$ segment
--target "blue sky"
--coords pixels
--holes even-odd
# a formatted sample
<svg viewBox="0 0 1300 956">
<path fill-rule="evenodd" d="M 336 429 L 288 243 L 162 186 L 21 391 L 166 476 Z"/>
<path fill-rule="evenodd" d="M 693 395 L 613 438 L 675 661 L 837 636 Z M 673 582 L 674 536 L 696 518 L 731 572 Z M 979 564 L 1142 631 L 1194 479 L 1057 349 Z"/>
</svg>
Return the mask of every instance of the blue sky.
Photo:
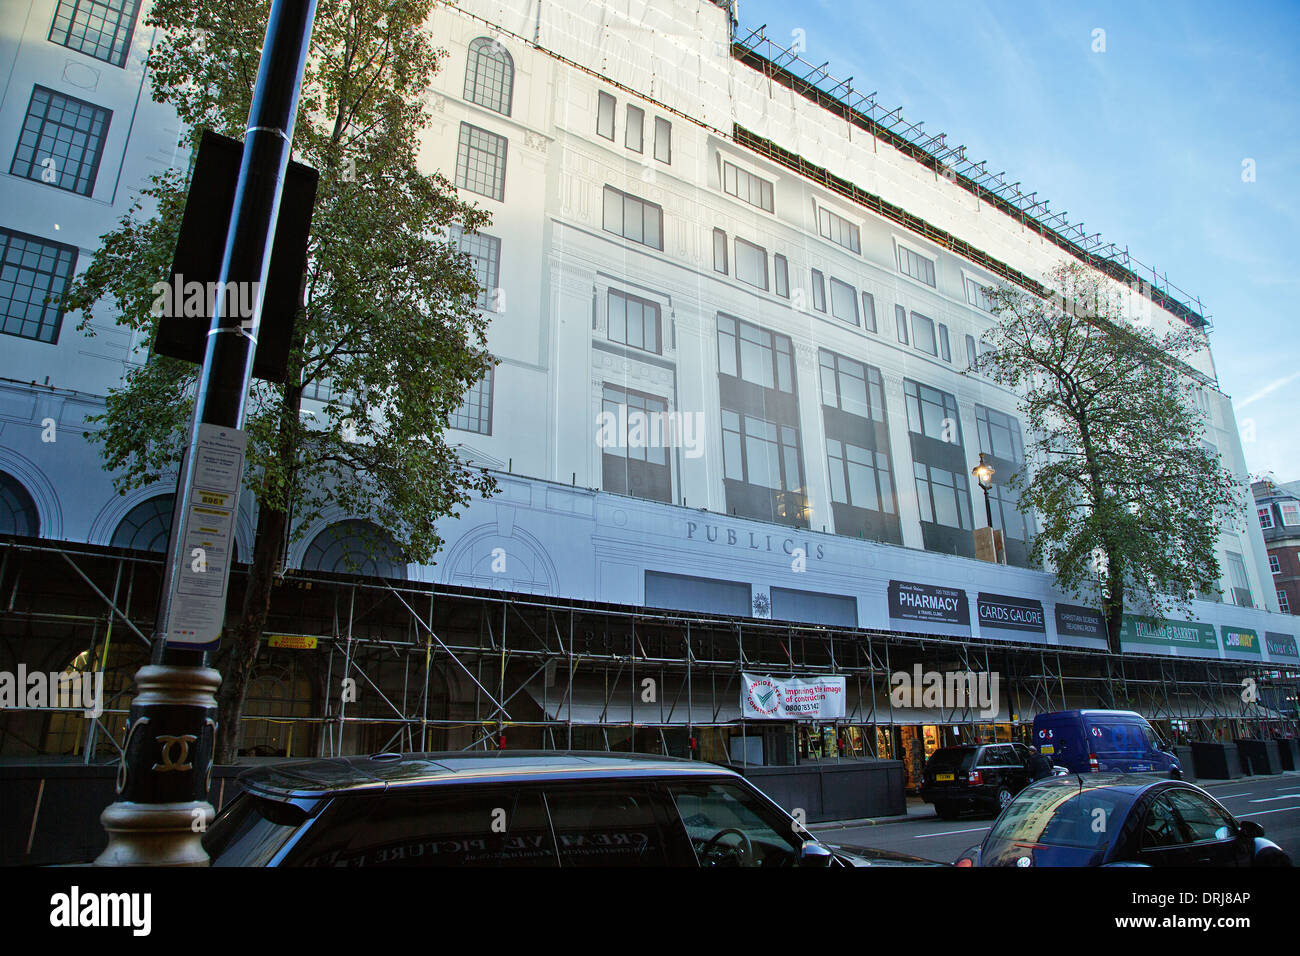
<svg viewBox="0 0 1300 956">
<path fill-rule="evenodd" d="M 805 59 L 869 92 L 888 110 L 900 105 L 908 121 L 924 120 L 926 134 L 947 132 L 949 145 L 966 144 L 968 157 L 1006 175 L 1108 242 L 1114 242 L 1200 300 L 1214 323 L 1211 344 L 1222 389 L 1233 401 L 1248 467 L 1253 474 L 1272 471 L 1280 481 L 1300 479 L 1300 271 L 1292 248 L 1300 239 L 1300 3 L 1160 3 L 960 2 L 837 3 L 826 0 L 739 0 L 740 35 L 766 23 L 768 37 L 789 46 L 794 29 L 804 30 Z M 1253 160 L 1254 182 L 1243 181 L 1243 161 Z M 1096 30 L 1104 30 L 1105 51 L 1095 53 Z"/>
</svg>

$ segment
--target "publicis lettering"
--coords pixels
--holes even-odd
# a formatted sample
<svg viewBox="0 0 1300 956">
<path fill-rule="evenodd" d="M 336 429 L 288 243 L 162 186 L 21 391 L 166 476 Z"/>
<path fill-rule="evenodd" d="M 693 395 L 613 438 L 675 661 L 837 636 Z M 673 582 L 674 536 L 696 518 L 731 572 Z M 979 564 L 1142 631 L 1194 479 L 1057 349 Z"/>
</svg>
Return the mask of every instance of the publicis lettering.
<svg viewBox="0 0 1300 956">
<path fill-rule="evenodd" d="M 802 548 L 805 555 L 813 557 L 819 560 L 824 558 L 824 544 L 800 543 L 793 538 L 782 538 L 754 531 L 742 532 L 707 522 L 701 527 L 700 523 L 695 521 L 687 521 L 687 540 L 705 540 L 710 543 L 720 543 L 732 547 L 744 547 L 752 551 L 773 552 L 779 549 L 787 555 L 793 555 L 796 548 Z"/>
</svg>

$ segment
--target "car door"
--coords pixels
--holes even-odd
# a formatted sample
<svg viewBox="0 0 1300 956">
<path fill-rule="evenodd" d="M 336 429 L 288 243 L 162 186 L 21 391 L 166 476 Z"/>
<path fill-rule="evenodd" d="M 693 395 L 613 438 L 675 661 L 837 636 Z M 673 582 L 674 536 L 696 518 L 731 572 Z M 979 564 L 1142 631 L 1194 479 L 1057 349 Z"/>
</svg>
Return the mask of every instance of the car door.
<svg viewBox="0 0 1300 956">
<path fill-rule="evenodd" d="M 1169 795 L 1167 791 L 1158 794 L 1147 804 L 1137 836 L 1136 853 L 1127 854 L 1137 862 L 1154 867 L 1177 867 L 1194 865 L 1193 860 L 1194 853 L 1179 816 L 1170 802 Z"/>
<path fill-rule="evenodd" d="M 1022 744 L 1012 744 L 1011 751 L 1016 763 L 1015 774 L 1016 772 L 1017 785 L 1013 793 L 1017 793 L 1031 782 L 1033 776 L 1030 762 L 1034 755 L 1029 748 Z"/>
<path fill-rule="evenodd" d="M 585 780 L 548 784 L 545 788 L 545 802 L 561 867 L 625 867 L 695 865 L 691 849 L 674 825 L 669 809 L 651 783 L 638 780 L 616 781 Z"/>
<path fill-rule="evenodd" d="M 1189 843 L 1190 865 L 1224 867 L 1251 866 L 1253 859 L 1253 840 L 1242 835 L 1236 821 L 1209 798 L 1191 789 L 1172 789 L 1166 793 L 1170 803 L 1180 820 Z"/>
<path fill-rule="evenodd" d="M 701 866 L 716 867 L 775 867 L 799 865 L 801 845 L 814 837 L 794 820 L 776 811 L 741 781 L 675 779 L 664 781 L 661 786 L 671 800 L 682 832 L 686 834 Z"/>
</svg>

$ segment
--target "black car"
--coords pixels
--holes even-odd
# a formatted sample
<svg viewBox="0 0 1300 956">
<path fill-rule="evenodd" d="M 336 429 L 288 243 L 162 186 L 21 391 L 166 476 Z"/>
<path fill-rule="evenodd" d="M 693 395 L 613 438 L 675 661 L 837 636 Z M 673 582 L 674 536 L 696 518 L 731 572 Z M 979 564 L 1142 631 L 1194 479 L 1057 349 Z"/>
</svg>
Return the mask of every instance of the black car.
<svg viewBox="0 0 1300 956">
<path fill-rule="evenodd" d="M 1125 774 L 1088 774 L 1049 777 L 1028 787 L 1006 807 L 981 844 L 966 851 L 957 862 L 957 866 L 1149 866 L 1206 867 L 1291 866 L 1290 858 L 1279 846 L 1263 838 L 1263 827 L 1252 821 L 1239 821 L 1205 790 L 1183 781 L 1147 775 Z"/>
<path fill-rule="evenodd" d="M 824 845 L 738 773 L 713 764 L 647 755 L 542 751 L 383 755 L 284 763 L 250 770 L 239 778 L 244 790 L 220 813 L 202 841 L 214 866 L 789 866 L 936 865 L 913 857 L 861 848 Z"/>
<path fill-rule="evenodd" d="M 926 762 L 922 775 L 921 796 L 925 801 L 934 805 L 938 815 L 946 819 L 954 818 L 964 810 L 975 809 L 996 814 L 1035 778 L 1051 772 L 1050 763 L 1044 760 L 1041 769 L 1036 766 L 1036 754 L 1026 745 L 1015 743 L 1001 743 L 944 747 L 934 752 Z"/>
</svg>

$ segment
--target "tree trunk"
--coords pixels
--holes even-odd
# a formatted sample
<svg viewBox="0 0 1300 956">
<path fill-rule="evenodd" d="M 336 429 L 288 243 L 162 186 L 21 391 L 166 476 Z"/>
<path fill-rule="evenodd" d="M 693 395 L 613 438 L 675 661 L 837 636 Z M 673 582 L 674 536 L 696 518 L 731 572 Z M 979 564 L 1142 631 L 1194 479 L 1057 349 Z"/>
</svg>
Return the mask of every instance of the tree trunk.
<svg viewBox="0 0 1300 956">
<path fill-rule="evenodd" d="M 269 612 L 275 571 L 288 519 L 286 511 L 260 507 L 252 562 L 240 620 L 229 633 L 229 649 L 218 697 L 218 726 L 216 762 L 222 764 L 234 763 L 241 743 L 242 731 L 240 720 L 248 688 L 260 647 L 260 640 Z"/>
<path fill-rule="evenodd" d="M 1108 550 L 1108 569 L 1107 592 L 1103 600 L 1103 612 L 1106 618 L 1108 650 L 1112 653 L 1121 654 L 1121 632 L 1123 620 L 1124 599 L 1123 570 L 1118 561 L 1111 556 Z"/>
</svg>

